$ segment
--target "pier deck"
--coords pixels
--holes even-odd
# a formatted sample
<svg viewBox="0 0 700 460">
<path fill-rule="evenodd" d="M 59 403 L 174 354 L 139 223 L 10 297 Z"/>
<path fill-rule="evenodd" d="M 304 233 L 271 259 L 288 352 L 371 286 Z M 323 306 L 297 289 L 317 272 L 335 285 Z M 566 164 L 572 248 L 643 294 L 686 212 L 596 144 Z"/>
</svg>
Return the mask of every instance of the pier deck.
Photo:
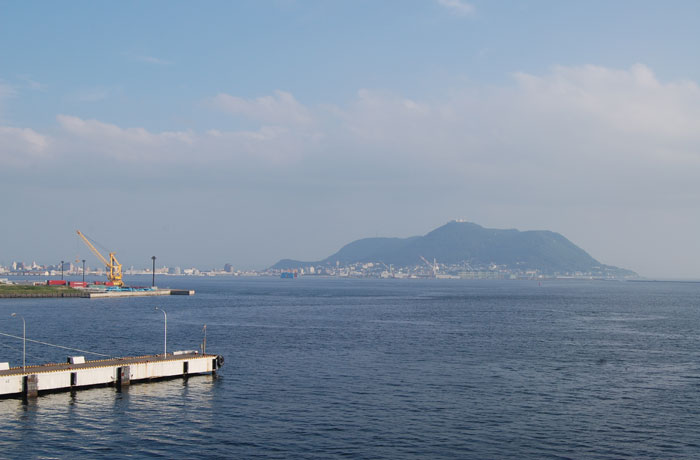
<svg viewBox="0 0 700 460">
<path fill-rule="evenodd" d="M 118 291 L 116 290 L 110 291 L 88 292 L 86 297 L 93 298 L 105 298 L 128 297 L 158 296 L 177 295 L 194 295 L 194 290 L 157 289 L 152 290 L 136 291 Z"/>
<path fill-rule="evenodd" d="M 200 374 L 215 373 L 223 363 L 223 357 L 215 355 L 192 352 L 175 352 L 164 355 L 152 355 L 133 357 L 116 358 L 75 363 L 57 363 L 0 370 L 0 397 L 34 397 L 43 392 L 72 390 L 102 385 L 124 386 L 135 382 Z"/>
<path fill-rule="evenodd" d="M 195 290 L 169 289 L 159 289 L 139 291 L 119 291 L 115 290 L 109 291 L 95 291 L 77 289 L 67 292 L 62 291 L 50 292 L 4 292 L 0 291 L 0 298 L 61 298 L 65 297 L 92 298 L 108 298 L 131 297 L 166 296 L 171 295 L 195 295 Z"/>
</svg>

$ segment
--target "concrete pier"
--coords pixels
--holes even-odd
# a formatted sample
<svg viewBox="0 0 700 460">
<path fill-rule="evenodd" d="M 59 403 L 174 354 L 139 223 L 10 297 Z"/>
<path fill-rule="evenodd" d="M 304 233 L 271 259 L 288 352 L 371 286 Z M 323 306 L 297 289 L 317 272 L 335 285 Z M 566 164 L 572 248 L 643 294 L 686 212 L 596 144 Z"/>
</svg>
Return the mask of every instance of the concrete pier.
<svg viewBox="0 0 700 460">
<path fill-rule="evenodd" d="M 186 295 L 191 296 L 195 294 L 195 290 L 171 289 L 136 290 L 132 291 L 124 290 L 102 290 L 96 291 L 94 290 L 76 289 L 70 292 L 22 292 L 6 293 L 0 292 L 0 298 L 57 298 L 68 297 L 77 298 L 107 298 L 130 297 L 165 296 L 172 295 Z"/>
<path fill-rule="evenodd" d="M 87 291 L 87 297 L 92 298 L 106 298 L 129 297 L 159 296 L 172 295 L 172 290 L 168 289 L 156 289 L 152 290 L 126 291 L 110 290 L 112 291 L 100 291 L 96 292 L 92 291 Z"/>
<path fill-rule="evenodd" d="M 7 363 L 0 363 L 0 397 L 19 397 L 32 398 L 46 392 L 68 391 L 103 385 L 127 386 L 133 383 L 159 379 L 182 377 L 197 374 L 214 374 L 223 364 L 223 356 L 204 354 L 192 351 L 170 353 L 166 356 L 160 355 L 152 355 L 91 361 L 86 361 L 81 357 L 68 358 L 70 362 L 35 366 L 8 368 Z"/>
</svg>

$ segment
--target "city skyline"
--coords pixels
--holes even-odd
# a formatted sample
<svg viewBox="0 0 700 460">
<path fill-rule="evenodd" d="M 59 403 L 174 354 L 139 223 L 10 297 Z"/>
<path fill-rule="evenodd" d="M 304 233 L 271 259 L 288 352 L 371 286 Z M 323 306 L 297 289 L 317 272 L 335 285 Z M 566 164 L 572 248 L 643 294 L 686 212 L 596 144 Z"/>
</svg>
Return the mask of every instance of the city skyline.
<svg viewBox="0 0 700 460">
<path fill-rule="evenodd" d="M 88 252 L 74 236 L 80 228 L 117 253 L 125 265 L 147 264 L 154 253 L 164 265 L 221 266 L 227 262 L 243 269 L 262 269 L 282 258 L 319 260 L 353 240 L 372 236 L 405 237 L 421 235 L 454 218 L 490 227 L 557 231 L 604 263 L 627 268 L 647 277 L 700 278 L 697 199 L 700 194 L 700 65 L 696 60 L 700 6 L 695 2 L 560 2 L 552 0 L 517 4 L 466 0 L 356 1 L 316 1 L 272 0 L 192 4 L 185 2 L 47 3 L 17 2 L 2 2 L 0 20 L 0 90 L 0 182 L 4 216 L 0 239 L 0 264 L 18 260 L 59 260 Z"/>
</svg>

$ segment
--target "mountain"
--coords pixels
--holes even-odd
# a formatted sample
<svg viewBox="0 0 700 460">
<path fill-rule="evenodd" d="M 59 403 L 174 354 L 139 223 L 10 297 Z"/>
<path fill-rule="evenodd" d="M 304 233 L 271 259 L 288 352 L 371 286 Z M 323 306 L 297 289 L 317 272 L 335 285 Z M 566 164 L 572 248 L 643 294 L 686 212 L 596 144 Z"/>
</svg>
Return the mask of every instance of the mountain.
<svg viewBox="0 0 700 460">
<path fill-rule="evenodd" d="M 473 223 L 457 221 L 452 221 L 423 236 L 404 238 L 367 238 L 354 241 L 341 248 L 338 252 L 320 261 L 306 262 L 284 259 L 275 264 L 271 269 L 289 269 L 312 265 L 316 266 L 343 265 L 373 262 L 399 267 L 421 265 L 421 255 L 429 260 L 436 259 L 440 264 L 454 265 L 466 262 L 473 267 L 486 267 L 493 264 L 503 265 L 512 270 L 537 270 L 543 273 L 562 273 L 616 271 L 623 275 L 634 275 L 633 272 L 602 264 L 562 235 L 551 231 L 520 231 L 513 229 L 489 229 Z"/>
</svg>

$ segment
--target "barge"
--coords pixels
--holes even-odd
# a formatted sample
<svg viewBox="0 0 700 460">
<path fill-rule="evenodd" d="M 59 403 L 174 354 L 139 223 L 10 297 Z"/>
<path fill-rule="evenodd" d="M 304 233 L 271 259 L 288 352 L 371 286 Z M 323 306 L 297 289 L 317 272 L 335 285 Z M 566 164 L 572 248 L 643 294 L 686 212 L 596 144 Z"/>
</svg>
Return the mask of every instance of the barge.
<svg viewBox="0 0 700 460">
<path fill-rule="evenodd" d="M 98 386 L 113 386 L 120 388 L 134 383 L 202 374 L 215 374 L 225 361 L 221 355 L 204 354 L 194 351 L 177 351 L 166 354 L 87 361 L 81 356 L 69 357 L 66 363 L 58 363 L 10 368 L 8 363 L 0 363 L 0 397 L 14 397 L 33 398 L 43 393 L 65 391 L 73 391 Z"/>
</svg>

